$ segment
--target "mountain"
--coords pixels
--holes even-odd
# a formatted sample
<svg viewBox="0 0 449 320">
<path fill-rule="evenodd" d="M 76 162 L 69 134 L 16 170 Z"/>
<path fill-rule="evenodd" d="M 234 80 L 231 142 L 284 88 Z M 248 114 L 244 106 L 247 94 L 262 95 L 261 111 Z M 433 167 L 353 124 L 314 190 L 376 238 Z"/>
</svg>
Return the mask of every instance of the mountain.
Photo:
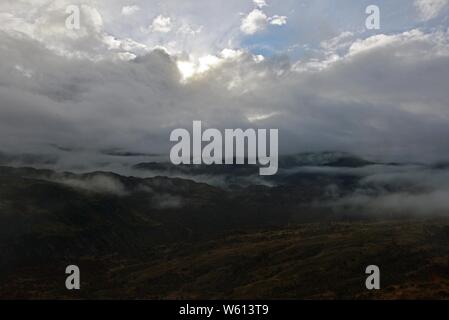
<svg viewBox="0 0 449 320">
<path fill-rule="evenodd" d="M 403 220 L 399 221 L 304 224 L 249 232 L 231 233 L 212 240 L 183 242 L 149 247 L 142 255 L 115 253 L 72 256 L 62 260 L 48 261 L 36 261 L 11 273 L 3 273 L 0 289 L 0 298 L 12 298 L 117 299 L 342 299 L 449 299 L 448 255 L 449 219 Z M 65 266 L 75 263 L 81 268 L 82 291 L 68 291 L 63 287 Z M 381 267 L 381 290 L 368 291 L 364 287 L 366 277 L 365 268 L 372 263 Z"/>
<path fill-rule="evenodd" d="M 364 180 L 374 170 L 393 170 L 386 165 L 372 165 L 343 154 L 339 156 L 296 156 L 283 165 L 284 170 L 267 182 L 251 178 L 248 185 L 227 183 L 223 186 L 213 185 L 214 177 L 225 176 L 231 181 L 239 181 L 228 171 L 233 168 L 198 167 L 194 168 L 178 167 L 174 170 L 193 170 L 193 179 L 204 174 L 206 183 L 184 178 L 170 177 L 171 165 L 153 163 L 149 167 L 159 169 L 162 175 L 144 178 L 99 171 L 81 174 L 31 168 L 0 167 L 0 298 L 246 298 L 378 298 L 449 297 L 449 277 L 446 271 L 448 262 L 449 220 L 443 216 L 427 214 L 425 218 L 407 212 L 393 215 L 391 210 L 374 206 L 375 214 L 357 202 L 343 201 L 352 198 L 419 191 L 418 187 L 410 183 L 376 179 Z M 369 293 L 363 289 L 364 267 L 368 264 L 380 264 L 384 271 L 382 281 L 385 291 Z M 70 264 L 80 265 L 84 288 L 79 292 L 68 292 L 63 288 L 65 267 Z M 444 171 L 429 167 L 424 172 L 443 177 Z M 241 166 L 241 178 L 247 178 L 253 167 Z M 403 172 L 403 167 L 393 169 Z"/>
<path fill-rule="evenodd" d="M 259 174 L 259 170 L 258 166 L 246 164 L 240 165 L 225 165 L 227 164 L 219 165 L 187 165 L 183 164 L 179 165 L 175 165 L 165 162 L 151 162 L 147 163 L 140 163 L 133 166 L 133 169 L 157 172 L 162 174 L 169 175 L 223 175 L 246 176 Z"/>
<path fill-rule="evenodd" d="M 114 252 L 139 253 L 150 246 L 175 242 L 211 239 L 231 231 L 248 230 L 286 225 L 291 222 L 318 221 L 337 218 L 339 214 L 311 204 L 316 201 L 326 199 L 325 186 L 319 179 L 314 183 L 269 187 L 261 185 L 252 185 L 247 187 L 231 186 L 225 189 L 184 179 L 161 177 L 146 178 L 126 177 L 107 172 L 94 172 L 85 174 L 61 173 L 31 168 L 0 167 L 0 267 L 10 267 L 15 265 L 81 254 L 93 255 Z"/>
<path fill-rule="evenodd" d="M 327 172 L 320 173 L 296 172 L 298 170 L 317 167 L 318 168 L 343 168 L 354 169 L 366 167 L 377 164 L 351 154 L 342 152 L 323 152 L 319 153 L 304 153 L 280 156 L 279 161 L 279 170 L 276 176 L 259 176 L 259 165 L 247 164 L 247 159 L 243 165 L 174 165 L 168 162 L 145 162 L 134 165 L 133 169 L 147 174 L 171 177 L 179 177 L 222 187 L 231 186 L 240 186 L 263 185 L 270 186 L 288 184 L 310 184 L 312 179 L 318 178 L 328 180 L 329 176 Z M 350 174 L 340 175 L 346 179 L 351 179 Z M 326 181 L 318 181 L 323 183 Z"/>
<path fill-rule="evenodd" d="M 347 167 L 354 168 L 377 164 L 375 162 L 369 161 L 351 154 L 343 152 L 320 152 L 316 153 L 302 153 L 291 155 L 281 155 L 279 158 L 279 169 L 288 169 L 296 167 L 313 166 Z M 248 164 L 245 158 L 245 164 L 241 165 L 174 165 L 168 162 L 158 162 L 140 163 L 134 166 L 133 169 L 161 172 L 165 172 L 169 174 L 187 174 L 196 175 L 200 174 L 217 175 L 223 174 L 244 175 L 259 174 L 258 165 L 252 165 Z"/>
<path fill-rule="evenodd" d="M 266 187 L 253 187 L 244 190 L 227 191 L 209 185 L 182 179 L 160 177 L 148 178 L 123 177 L 113 173 L 97 172 L 79 175 L 71 173 L 59 173 L 48 170 L 39 170 L 31 168 L 20 168 L 0 167 L 0 267 L 6 268 L 38 261 L 46 261 L 79 254 L 93 255 L 114 252 L 139 254 L 149 246 L 180 241 L 208 239 L 232 230 L 254 228 L 265 226 L 284 224 L 288 221 L 289 211 L 281 212 L 277 205 L 281 200 L 273 200 L 280 191 L 273 193 Z"/>
<path fill-rule="evenodd" d="M 376 164 L 376 163 L 362 158 L 349 153 L 343 152 L 328 152 L 306 153 L 298 153 L 300 154 L 281 156 L 279 163 L 280 168 L 288 169 L 289 168 L 304 166 L 320 166 L 343 167 L 351 167 L 353 168 L 366 166 Z"/>
</svg>

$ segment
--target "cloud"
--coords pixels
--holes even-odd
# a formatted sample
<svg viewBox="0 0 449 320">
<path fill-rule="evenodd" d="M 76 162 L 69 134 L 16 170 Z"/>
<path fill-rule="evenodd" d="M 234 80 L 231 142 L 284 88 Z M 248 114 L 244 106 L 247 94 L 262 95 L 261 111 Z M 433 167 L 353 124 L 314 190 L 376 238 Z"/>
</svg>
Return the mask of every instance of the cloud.
<svg viewBox="0 0 449 320">
<path fill-rule="evenodd" d="M 113 148 L 140 153 L 170 154 L 169 132 L 176 128 L 190 128 L 193 120 L 202 120 L 209 128 L 279 128 L 281 154 L 305 151 L 342 150 L 396 160 L 430 161 L 449 158 L 449 111 L 447 107 L 448 93 L 449 44 L 447 28 L 415 29 L 400 32 L 368 36 L 349 31 L 331 36 L 326 43 L 320 42 L 313 55 L 303 54 L 299 60 L 282 54 L 262 57 L 229 40 L 240 35 L 240 19 L 233 7 L 233 22 L 224 21 L 224 33 L 232 35 L 219 42 L 209 29 L 199 37 L 175 32 L 144 33 L 140 36 L 117 35 L 105 29 L 116 21 L 106 11 L 83 9 L 86 17 L 79 32 L 66 30 L 63 23 L 65 18 L 64 3 L 58 2 L 49 7 L 18 6 L 16 1 L 7 0 L 0 3 L 3 20 L 0 26 L 0 110 L 0 149 L 12 153 L 33 153 L 56 154 L 62 165 L 72 168 L 79 166 L 94 168 L 118 159 L 107 157 L 99 151 Z M 183 22 L 191 26 L 212 25 L 209 21 L 193 21 L 170 12 L 172 31 L 176 31 Z M 169 40 L 188 45 L 172 48 L 187 48 L 194 44 L 195 52 L 174 50 L 162 40 Z M 74 151 L 55 150 L 52 145 L 62 146 Z M 184 68 L 191 75 L 185 78 L 179 70 Z M 263 13 L 265 28 L 270 19 Z M 115 11 L 119 13 L 123 5 L 116 4 Z M 212 41 L 201 37 L 214 36 Z M 204 2 L 208 10 L 215 9 Z"/>
<path fill-rule="evenodd" d="M 155 32 L 159 32 L 164 33 L 170 32 L 172 28 L 172 24 L 171 19 L 170 17 L 166 17 L 162 15 L 158 15 L 153 21 L 151 26 L 151 30 Z"/>
<path fill-rule="evenodd" d="M 254 34 L 265 29 L 268 23 L 268 18 L 266 14 L 262 11 L 258 9 L 254 9 L 254 10 L 250 12 L 247 16 L 242 19 L 241 27 L 240 28 L 243 33 L 250 35 Z"/>
<path fill-rule="evenodd" d="M 421 19 L 425 21 L 432 19 L 438 16 L 443 9 L 446 8 L 449 3 L 449 0 L 415 0 L 414 4 L 416 8 Z"/>
<path fill-rule="evenodd" d="M 283 152 L 328 149 L 340 149 L 357 152 L 372 152 L 376 150 L 385 157 L 396 156 L 422 158 L 444 157 L 449 147 L 446 139 L 435 139 L 448 135 L 446 100 L 447 75 L 444 71 L 449 63 L 449 49 L 443 33 L 410 32 L 393 36 L 377 36 L 355 42 L 347 52 L 317 71 L 307 62 L 291 65 L 287 59 L 268 59 L 256 62 L 249 53 L 236 54 L 210 68 L 211 58 L 204 59 L 202 67 L 210 69 L 181 85 L 176 58 L 157 50 L 129 61 L 72 59 L 54 53 L 39 43 L 23 37 L 17 38 L 3 34 L 0 38 L 2 44 L 0 54 L 2 61 L 10 61 L 11 66 L 21 66 L 31 78 L 16 68 L 2 65 L 0 84 L 2 147 L 23 151 L 35 144 L 38 150 L 47 143 L 96 150 L 114 147 L 135 151 L 168 154 L 168 138 L 171 128 L 191 126 L 192 119 L 201 119 L 211 127 L 226 128 L 255 126 L 247 120 L 255 115 L 273 115 L 257 122 L 259 126 L 280 128 Z M 25 52 L 34 52 L 32 57 Z M 91 136 L 103 137 L 95 140 Z"/>
<path fill-rule="evenodd" d="M 269 18 L 262 10 L 258 9 L 253 9 L 247 16 L 243 18 L 241 24 L 240 29 L 243 33 L 248 35 L 252 35 L 258 32 L 265 30 L 268 24 L 279 26 L 285 25 L 287 22 L 287 17 L 283 16 L 275 15 Z"/>
<path fill-rule="evenodd" d="M 181 74 L 183 82 L 194 77 L 198 77 L 207 72 L 218 67 L 224 63 L 232 61 L 240 58 L 244 54 L 242 51 L 226 48 L 221 51 L 218 55 L 207 55 L 200 57 L 195 61 L 191 60 L 177 60 L 177 66 Z M 258 57 L 253 55 L 254 59 L 259 59 L 260 62 L 262 60 Z"/>
<path fill-rule="evenodd" d="M 287 18 L 288 17 L 284 16 L 275 15 L 269 18 L 269 20 L 270 24 L 273 25 L 281 26 L 287 24 Z"/>
<path fill-rule="evenodd" d="M 267 4 L 265 0 L 253 0 L 254 4 L 259 8 L 263 8 L 263 7 L 267 6 Z"/>
<path fill-rule="evenodd" d="M 346 49 L 350 47 L 354 42 L 355 40 L 355 36 L 353 32 L 347 31 L 343 31 L 345 32 L 342 32 L 338 35 L 330 39 L 325 40 L 320 43 L 321 47 L 327 51 L 334 52 L 336 52 L 341 49 Z"/>
<path fill-rule="evenodd" d="M 134 14 L 140 10 L 140 7 L 136 5 L 133 5 L 129 6 L 124 6 L 122 9 L 121 13 L 125 16 L 129 16 Z"/>
<path fill-rule="evenodd" d="M 88 177 L 62 178 L 57 178 L 55 181 L 74 188 L 81 189 L 91 192 L 107 194 L 112 194 L 120 196 L 123 196 L 127 194 L 127 192 L 124 186 L 118 179 L 105 175 L 100 174 L 96 174 Z"/>
<path fill-rule="evenodd" d="M 364 212 L 375 214 L 408 214 L 444 214 L 446 215 L 449 209 L 449 203 L 448 199 L 449 195 L 449 190 L 438 190 L 427 193 L 396 193 L 377 196 L 373 196 L 360 194 L 347 197 L 338 202 L 339 205 L 348 206 L 354 208 L 358 208 Z"/>
<path fill-rule="evenodd" d="M 393 168 L 387 172 L 380 172 L 369 175 L 362 179 L 358 190 L 336 201 L 336 205 L 352 208 L 375 214 L 447 214 L 449 207 L 449 172 L 445 170 L 430 169 L 425 167 L 404 167 L 406 168 L 397 167 L 396 172 Z"/>
<path fill-rule="evenodd" d="M 186 35 L 196 35 L 202 32 L 203 28 L 203 26 L 193 27 L 187 23 L 185 22 L 181 24 L 182 25 L 178 28 L 177 32 Z"/>
<path fill-rule="evenodd" d="M 120 197 L 127 196 L 135 192 L 146 192 L 151 199 L 151 204 L 153 208 L 161 210 L 181 208 L 185 202 L 183 198 L 177 195 L 173 195 L 168 193 L 160 193 L 156 192 L 149 186 L 143 183 L 132 189 L 128 188 L 116 177 L 107 174 L 99 173 L 90 174 L 84 175 L 69 177 L 57 174 L 50 178 L 51 181 L 58 183 L 77 189 L 93 193 L 120 196 Z M 151 183 L 157 184 L 157 181 L 152 181 Z"/>
</svg>

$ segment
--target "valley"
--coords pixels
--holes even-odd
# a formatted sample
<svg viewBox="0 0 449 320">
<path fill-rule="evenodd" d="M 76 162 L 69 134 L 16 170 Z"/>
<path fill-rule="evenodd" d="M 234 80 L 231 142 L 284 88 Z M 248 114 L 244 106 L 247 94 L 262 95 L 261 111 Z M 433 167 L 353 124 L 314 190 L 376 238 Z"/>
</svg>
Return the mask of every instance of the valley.
<svg viewBox="0 0 449 320">
<path fill-rule="evenodd" d="M 54 298 L 75 299 L 119 298 L 146 299 L 382 299 L 449 298 L 449 218 L 442 203 L 438 204 L 434 195 L 444 192 L 446 167 L 417 167 L 380 164 L 344 155 L 336 158 L 324 154 L 322 163 L 314 156 L 280 158 L 280 171 L 277 176 L 254 180 L 258 172 L 251 167 L 232 168 L 220 167 L 171 168 L 164 164 L 140 164 L 135 168 L 148 177 L 125 176 L 109 172 L 74 173 L 22 167 L 0 166 L 0 299 Z M 65 267 L 72 264 L 80 266 L 83 289 L 77 291 L 65 290 Z M 382 290 L 369 291 L 365 289 L 365 267 L 372 264 L 380 266 Z M 407 202 L 407 194 L 420 198 L 421 204 Z M 211 183 L 194 181 L 199 176 L 206 177 Z M 165 172 L 165 176 L 150 173 L 155 168 Z"/>
</svg>

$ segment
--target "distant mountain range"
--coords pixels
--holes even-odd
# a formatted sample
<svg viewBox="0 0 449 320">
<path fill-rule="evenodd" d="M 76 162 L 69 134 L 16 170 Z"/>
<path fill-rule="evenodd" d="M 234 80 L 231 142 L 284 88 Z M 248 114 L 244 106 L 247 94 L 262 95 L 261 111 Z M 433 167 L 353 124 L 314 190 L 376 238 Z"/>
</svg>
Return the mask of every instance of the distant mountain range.
<svg viewBox="0 0 449 320">
<path fill-rule="evenodd" d="M 428 268 L 438 268 L 431 260 L 445 254 L 447 230 L 433 222 L 426 222 L 429 233 L 422 228 L 420 220 L 412 215 L 396 215 L 391 221 L 391 212 L 385 209 L 377 210 L 375 215 L 352 202 L 341 202 L 346 198 L 410 192 L 422 192 L 421 187 L 395 179 L 365 179 L 379 173 L 414 172 L 420 168 L 370 162 L 346 153 L 321 153 L 281 157 L 279 175 L 261 180 L 256 166 L 176 166 L 166 163 L 141 163 L 134 166 L 135 176 L 125 176 L 110 172 L 98 171 L 82 174 L 27 167 L 0 166 L 0 270 L 3 277 L 0 286 L 0 297 L 67 297 L 68 293 L 61 289 L 57 274 L 67 264 L 78 263 L 91 272 L 87 274 L 88 287 L 79 297 L 137 297 L 170 298 L 221 297 L 271 298 L 292 297 L 362 297 L 357 279 L 350 275 L 365 263 L 382 259 L 383 263 L 412 272 L 411 267 L 393 262 L 396 247 L 412 265 L 422 257 Z M 317 282 L 316 290 L 306 290 L 313 287 L 308 270 L 314 274 L 331 265 L 337 266 L 347 278 L 337 276 L 337 268 L 326 276 L 339 278 L 334 290 L 324 282 Z M 399 244 L 409 240 L 417 245 L 431 245 L 430 249 L 421 255 L 412 247 Z M 417 237 L 402 232 L 401 223 L 394 222 L 398 219 L 411 219 L 410 231 Z M 446 168 L 439 166 L 428 166 L 425 170 L 440 176 Z M 385 280 L 390 285 L 409 283 L 398 274 L 396 279 Z M 375 241 L 382 241 L 383 251 L 376 251 Z M 385 232 L 374 221 L 384 221 Z M 254 270 L 253 275 L 242 270 Z M 395 289 L 389 293 L 404 293 Z M 347 247 L 351 254 L 344 255 Z M 268 255 L 272 261 L 263 258 Z"/>
</svg>

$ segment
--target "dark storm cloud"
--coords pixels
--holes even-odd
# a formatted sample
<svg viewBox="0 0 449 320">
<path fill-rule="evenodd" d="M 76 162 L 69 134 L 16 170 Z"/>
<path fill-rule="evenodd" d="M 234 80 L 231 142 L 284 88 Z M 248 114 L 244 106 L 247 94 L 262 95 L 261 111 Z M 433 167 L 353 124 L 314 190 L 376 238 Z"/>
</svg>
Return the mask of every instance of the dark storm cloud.
<svg viewBox="0 0 449 320">
<path fill-rule="evenodd" d="M 344 38 L 343 46 L 323 47 L 322 59 L 294 62 L 285 56 L 261 59 L 243 51 L 234 51 L 230 57 L 216 56 L 218 63 L 183 82 L 177 64 L 180 58 L 161 49 L 152 50 L 133 58 L 107 46 L 108 39 L 101 30 L 101 25 L 93 15 L 90 31 L 79 38 L 72 38 L 66 46 L 54 47 L 50 31 L 32 32 L 0 31 L 0 150 L 13 153 L 58 153 L 62 163 L 87 165 L 107 161 L 101 150 L 116 149 L 134 153 L 167 155 L 170 147 L 168 134 L 176 127 L 190 128 L 193 120 L 202 120 L 206 126 L 219 128 L 258 127 L 280 129 L 281 153 L 328 150 L 348 151 L 385 159 L 427 161 L 449 158 L 449 121 L 448 96 L 449 44 L 447 31 L 424 32 L 416 30 L 390 35 L 378 35 L 362 40 Z M 79 150 L 83 152 L 70 152 L 66 150 Z"/>
</svg>

